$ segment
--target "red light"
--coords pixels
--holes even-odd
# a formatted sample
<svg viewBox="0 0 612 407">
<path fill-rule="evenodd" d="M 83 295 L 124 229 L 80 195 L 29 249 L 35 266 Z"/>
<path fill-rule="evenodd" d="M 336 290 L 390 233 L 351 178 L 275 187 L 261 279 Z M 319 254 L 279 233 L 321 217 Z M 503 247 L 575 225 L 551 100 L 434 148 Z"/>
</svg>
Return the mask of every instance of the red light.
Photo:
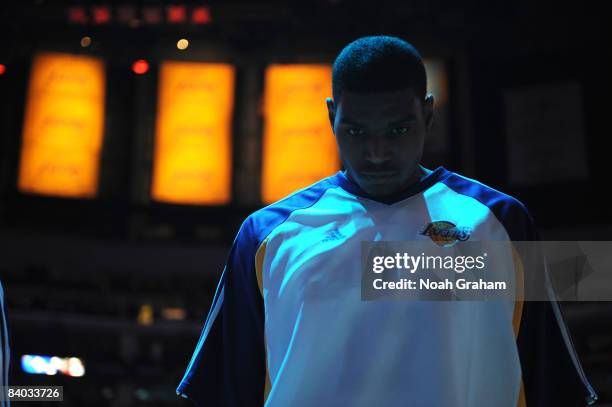
<svg viewBox="0 0 612 407">
<path fill-rule="evenodd" d="M 149 65 L 147 61 L 143 59 L 138 59 L 140 60 L 135 61 L 132 66 L 132 71 L 136 74 L 140 74 L 138 75 L 145 74 L 149 69 Z"/>
<path fill-rule="evenodd" d="M 4 64 L 0 64 L 0 75 L 4 74 L 6 71 L 6 66 Z"/>
<path fill-rule="evenodd" d="M 191 19 L 193 24 L 203 24 L 210 23 L 212 20 L 209 9 L 210 8 L 206 7 L 198 6 L 200 7 L 195 7 L 192 11 Z"/>
<path fill-rule="evenodd" d="M 184 23 L 186 20 L 186 7 L 183 5 L 170 5 L 166 7 L 167 18 L 168 23 Z"/>
<path fill-rule="evenodd" d="M 88 17 L 84 7 L 78 6 L 68 7 L 68 18 L 70 23 L 81 24 L 86 24 L 88 20 Z"/>
<path fill-rule="evenodd" d="M 105 24 L 110 22 L 111 18 L 111 13 L 109 8 L 104 6 L 94 6 L 92 8 L 93 20 L 95 24 Z"/>
</svg>

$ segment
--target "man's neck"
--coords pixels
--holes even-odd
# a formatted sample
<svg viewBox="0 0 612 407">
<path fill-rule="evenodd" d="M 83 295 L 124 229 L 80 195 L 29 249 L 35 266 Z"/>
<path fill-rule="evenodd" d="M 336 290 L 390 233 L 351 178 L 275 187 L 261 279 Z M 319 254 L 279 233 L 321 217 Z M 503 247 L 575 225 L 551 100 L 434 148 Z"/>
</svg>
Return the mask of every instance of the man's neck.
<svg viewBox="0 0 612 407">
<path fill-rule="evenodd" d="M 407 183 L 402 190 L 406 190 L 423 181 L 423 180 L 433 171 L 426 168 L 419 164 L 411 177 L 409 182 L 407 182 Z"/>
</svg>

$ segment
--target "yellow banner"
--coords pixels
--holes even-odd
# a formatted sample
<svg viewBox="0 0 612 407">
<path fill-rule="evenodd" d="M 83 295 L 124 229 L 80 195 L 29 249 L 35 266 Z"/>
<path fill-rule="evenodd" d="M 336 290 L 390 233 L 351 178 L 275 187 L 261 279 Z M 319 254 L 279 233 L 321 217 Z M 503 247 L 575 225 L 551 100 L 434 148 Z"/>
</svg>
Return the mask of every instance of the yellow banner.
<svg viewBox="0 0 612 407">
<path fill-rule="evenodd" d="M 99 58 L 58 53 L 41 53 L 34 58 L 30 78 L 24 122 L 18 180 L 18 188 L 21 192 L 54 196 L 88 198 L 95 197 L 97 193 L 100 158 L 104 128 L 105 70 L 103 62 Z"/>
<path fill-rule="evenodd" d="M 341 168 L 335 139 L 329 122 L 325 99 L 332 95 L 331 74 L 331 65 L 302 64 L 294 65 L 279 64 L 269 66 L 266 71 L 265 84 L 263 159 L 262 190 L 262 200 L 266 203 L 271 203 L 336 172 Z"/>
<path fill-rule="evenodd" d="M 233 66 L 227 64 L 188 62 L 163 62 L 160 67 L 157 117 L 151 194 L 153 199 L 167 203 L 218 205 L 228 203 L 231 198 L 232 141 L 231 136 L 235 72 Z"/>
</svg>

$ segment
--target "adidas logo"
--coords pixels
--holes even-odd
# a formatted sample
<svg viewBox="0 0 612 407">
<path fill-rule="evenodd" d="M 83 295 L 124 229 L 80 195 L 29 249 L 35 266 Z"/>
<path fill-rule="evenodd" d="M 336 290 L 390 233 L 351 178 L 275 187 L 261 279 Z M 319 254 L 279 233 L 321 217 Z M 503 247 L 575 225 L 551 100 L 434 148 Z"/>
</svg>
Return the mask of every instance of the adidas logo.
<svg viewBox="0 0 612 407">
<path fill-rule="evenodd" d="M 321 242 L 323 243 L 326 242 L 340 239 L 346 237 L 336 228 L 335 228 L 325 234 L 325 235 Z"/>
</svg>

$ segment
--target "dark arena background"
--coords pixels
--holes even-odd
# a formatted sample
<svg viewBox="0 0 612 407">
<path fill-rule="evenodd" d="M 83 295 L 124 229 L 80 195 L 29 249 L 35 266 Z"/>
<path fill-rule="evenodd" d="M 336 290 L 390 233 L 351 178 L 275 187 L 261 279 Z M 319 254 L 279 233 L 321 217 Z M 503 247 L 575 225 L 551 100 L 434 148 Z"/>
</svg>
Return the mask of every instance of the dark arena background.
<svg viewBox="0 0 612 407">
<path fill-rule="evenodd" d="M 0 4 L 0 280 L 4 289 L 11 358 L 9 385 L 64 385 L 64 406 L 157 406 L 192 405 L 174 394 L 197 342 L 232 240 L 244 218 L 254 211 L 341 169 L 325 108 L 325 97 L 331 96 L 331 63 L 345 44 L 363 35 L 394 34 L 414 44 L 426 61 L 429 91 L 436 97 L 435 129 L 426 143 L 423 164 L 429 169 L 440 165 L 515 196 L 529 207 L 543 240 L 609 240 L 612 233 L 609 193 L 610 81 L 609 14 L 580 2 L 460 2 L 447 0 L 379 1 L 320 0 L 288 1 L 78 2 L 27 0 Z M 585 370 L 600 397 L 598 405 L 612 406 L 612 302 L 562 302 L 563 310 Z"/>
</svg>

